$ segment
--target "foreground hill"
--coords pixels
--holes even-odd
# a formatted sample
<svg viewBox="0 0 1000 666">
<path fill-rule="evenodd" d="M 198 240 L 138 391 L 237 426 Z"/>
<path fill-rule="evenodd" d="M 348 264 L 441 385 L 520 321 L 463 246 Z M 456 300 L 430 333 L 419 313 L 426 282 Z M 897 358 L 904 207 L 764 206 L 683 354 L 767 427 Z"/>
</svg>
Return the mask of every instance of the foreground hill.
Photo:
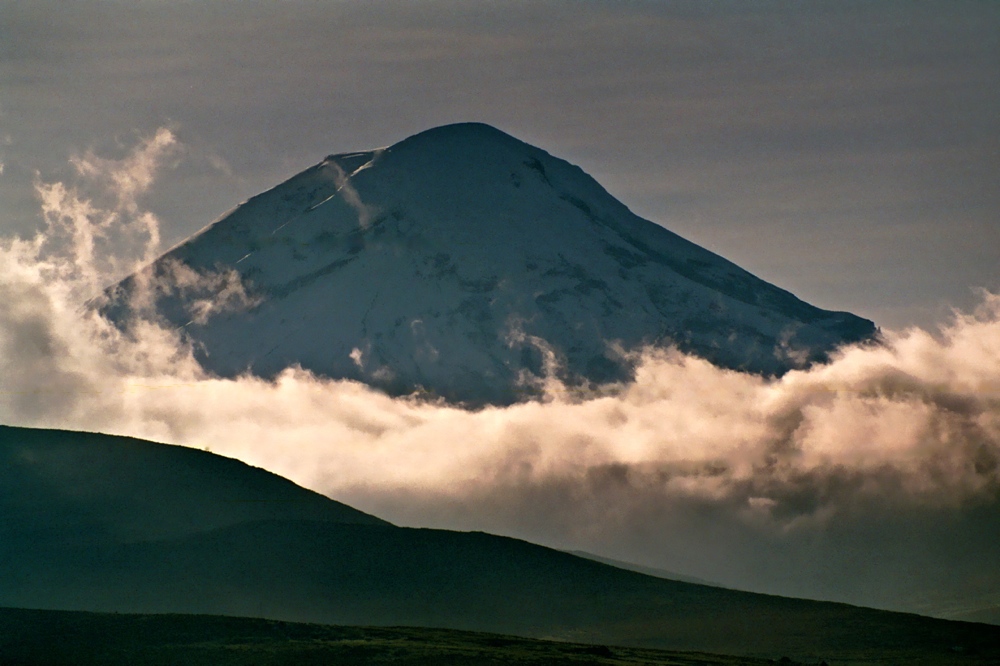
<svg viewBox="0 0 1000 666">
<path fill-rule="evenodd" d="M 100 434 L 0 426 L 0 542 L 8 547 L 25 542 L 30 547 L 41 541 L 51 541 L 62 547 L 70 543 L 121 543 L 178 537 L 254 520 L 292 518 L 327 522 L 384 525 L 389 523 L 300 487 L 279 476 L 235 460 L 198 450 Z"/>
<path fill-rule="evenodd" d="M 488 126 L 471 122 L 429 130 L 384 149 L 332 156 L 244 204 L 166 254 L 142 275 L 158 285 L 157 312 L 196 341 L 205 367 L 226 377 L 248 370 L 269 377 L 296 363 L 328 377 L 356 379 L 399 394 L 420 389 L 463 402 L 511 402 L 532 392 L 524 376 L 543 374 L 545 348 L 553 350 L 564 380 L 606 382 L 628 376 L 630 363 L 611 347 L 633 349 L 645 344 L 673 344 L 726 367 L 773 375 L 824 358 L 835 346 L 868 338 L 876 332 L 871 322 L 847 313 L 820 310 L 656 224 L 637 217 L 579 168 Z M 194 287 L 191 273 L 178 265 L 201 272 L 234 270 L 251 289 L 252 305 L 205 319 L 209 294 Z M 142 281 L 133 276 L 114 288 L 103 313 L 125 326 Z"/>
<path fill-rule="evenodd" d="M 503 633 L 581 642 L 807 659 L 909 654 L 943 659 L 956 654 L 1000 659 L 1000 627 L 954 622 L 834 604 L 747 593 L 646 576 L 518 540 L 485 534 L 396 527 L 306 490 L 266 472 L 201 451 L 95 434 L 0 428 L 0 530 L 0 606 L 143 613 L 207 613 L 338 624 L 428 626 Z"/>
</svg>

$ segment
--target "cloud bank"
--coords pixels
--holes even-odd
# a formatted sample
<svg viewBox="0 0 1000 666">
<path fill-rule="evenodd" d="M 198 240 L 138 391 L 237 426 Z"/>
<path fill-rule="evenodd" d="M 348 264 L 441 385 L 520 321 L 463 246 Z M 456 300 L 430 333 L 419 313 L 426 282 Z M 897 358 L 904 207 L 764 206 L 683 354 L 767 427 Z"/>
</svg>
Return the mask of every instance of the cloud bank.
<svg viewBox="0 0 1000 666">
<path fill-rule="evenodd" d="M 153 314 L 119 331 L 87 307 L 105 285 L 159 253 L 156 219 L 141 209 L 142 195 L 181 146 L 169 130 L 160 130 L 120 161 L 87 156 L 76 161 L 78 183 L 36 183 L 47 228 L 31 239 L 0 240 L 0 421 L 7 424 L 102 431 L 203 448 L 245 460 L 400 524 L 486 530 L 638 561 L 741 587 L 920 610 L 958 599 L 968 607 L 972 589 L 1000 592 L 1000 311 L 1000 295 L 983 292 L 980 306 L 931 332 L 916 328 L 886 333 L 881 344 L 843 348 L 828 364 L 770 379 L 721 369 L 672 349 L 637 349 L 635 380 L 579 393 L 548 376 L 544 400 L 474 411 L 414 398 L 390 398 L 359 383 L 318 378 L 292 367 L 271 383 L 251 376 L 229 381 L 210 376 L 199 366 L 180 332 L 162 327 Z M 205 294 L 197 316 L 208 317 L 219 307 L 250 307 L 232 276 L 190 273 L 187 284 Z"/>
</svg>

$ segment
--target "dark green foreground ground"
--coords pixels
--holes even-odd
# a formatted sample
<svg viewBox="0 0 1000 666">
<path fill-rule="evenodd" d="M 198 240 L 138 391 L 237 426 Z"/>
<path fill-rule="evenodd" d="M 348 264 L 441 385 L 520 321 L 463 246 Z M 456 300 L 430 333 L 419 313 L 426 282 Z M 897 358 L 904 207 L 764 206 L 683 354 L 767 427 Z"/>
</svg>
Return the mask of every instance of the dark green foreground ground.
<svg viewBox="0 0 1000 666">
<path fill-rule="evenodd" d="M 115 666 L 120 665 L 283 665 L 396 664 L 473 665 L 505 664 L 697 666 L 719 665 L 810 664 L 940 664 L 973 665 L 1000 663 L 1000 654 L 956 651 L 951 654 L 923 654 L 919 649 L 898 646 L 865 654 L 818 657 L 800 662 L 785 658 L 773 660 L 742 657 L 550 641 L 454 630 L 399 627 L 346 627 L 203 615 L 138 615 L 11 609 L 0 608 L 0 663 L 4 666 L 43 664 L 57 666 L 62 664 Z"/>
<path fill-rule="evenodd" d="M 442 629 L 346 627 L 291 623 L 245 618 L 185 615 L 131 615 L 0 609 L 0 664 L 72 664 L 82 666 L 90 664 L 196 665 L 328 665 L 377 663 L 454 665 L 477 664 L 592 664 L 704 665 L 769 664 L 766 660 L 547 641 Z"/>
</svg>

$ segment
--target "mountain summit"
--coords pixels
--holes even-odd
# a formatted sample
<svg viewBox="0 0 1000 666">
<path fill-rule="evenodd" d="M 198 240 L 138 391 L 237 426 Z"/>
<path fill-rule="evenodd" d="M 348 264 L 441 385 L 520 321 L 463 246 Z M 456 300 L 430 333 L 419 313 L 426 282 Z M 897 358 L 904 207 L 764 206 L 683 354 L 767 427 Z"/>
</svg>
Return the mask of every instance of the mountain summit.
<svg viewBox="0 0 1000 666">
<path fill-rule="evenodd" d="M 538 389 L 533 379 L 549 371 L 572 383 L 617 381 L 630 375 L 630 364 L 620 352 L 649 344 L 672 345 L 724 367 L 774 375 L 824 359 L 835 346 L 872 337 L 875 325 L 852 314 L 820 310 L 654 223 L 639 218 L 579 168 L 484 124 L 466 123 L 430 129 L 384 149 L 333 155 L 276 187 L 251 199 L 164 255 L 148 269 L 160 286 L 155 304 L 160 314 L 192 336 L 205 368 L 226 377 L 245 372 L 271 377 L 294 363 L 323 376 L 359 380 L 397 394 L 421 390 L 453 400 L 473 403 L 517 401 Z M 253 298 L 250 305 L 203 320 L 178 274 L 178 263 L 200 272 L 236 269 Z M 118 322 L 127 321 L 137 281 L 135 275 L 112 288 L 104 313 Z"/>
</svg>

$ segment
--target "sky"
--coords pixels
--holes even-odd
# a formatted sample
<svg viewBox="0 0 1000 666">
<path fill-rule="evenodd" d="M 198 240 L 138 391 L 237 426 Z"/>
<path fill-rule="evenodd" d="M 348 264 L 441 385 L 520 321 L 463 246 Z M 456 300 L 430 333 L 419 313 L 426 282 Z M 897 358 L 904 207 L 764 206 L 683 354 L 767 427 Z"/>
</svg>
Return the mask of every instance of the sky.
<svg viewBox="0 0 1000 666">
<path fill-rule="evenodd" d="M 388 145 L 426 128 L 457 121 L 484 121 L 580 166 L 638 214 L 671 229 L 822 308 L 855 312 L 884 327 L 937 326 L 953 307 L 972 307 L 976 288 L 1000 289 L 1000 126 L 1000 5 L 984 1 L 538 2 L 84 2 L 0 1 L 0 198 L 8 231 L 29 235 L 41 224 L 32 180 L 64 175 L 69 155 L 91 152 L 119 158 L 137 138 L 168 126 L 186 146 L 185 156 L 156 183 L 145 204 L 159 217 L 166 246 L 201 228 L 238 203 L 334 153 Z"/>
<path fill-rule="evenodd" d="M 1000 589 L 1000 286 L 995 268 L 1000 254 L 1000 4 L 988 2 L 190 2 L 0 2 L 0 423 L 130 434 L 237 456 L 400 524 L 484 530 L 657 566 L 743 588 L 918 610 L 921 603 L 998 604 Z M 772 379 L 722 370 L 664 348 L 640 350 L 636 381 L 581 397 L 553 391 L 540 401 L 478 411 L 382 395 L 365 387 L 290 370 L 277 381 L 214 378 L 203 371 L 176 332 L 146 321 L 123 334 L 82 306 L 105 286 L 252 196 L 334 153 L 387 145 L 429 127 L 464 120 L 484 121 L 582 167 L 630 208 L 819 306 L 861 314 L 884 328 L 883 346 L 845 349 L 830 364 Z M 203 275 L 206 290 L 241 293 L 224 275 Z"/>
</svg>

